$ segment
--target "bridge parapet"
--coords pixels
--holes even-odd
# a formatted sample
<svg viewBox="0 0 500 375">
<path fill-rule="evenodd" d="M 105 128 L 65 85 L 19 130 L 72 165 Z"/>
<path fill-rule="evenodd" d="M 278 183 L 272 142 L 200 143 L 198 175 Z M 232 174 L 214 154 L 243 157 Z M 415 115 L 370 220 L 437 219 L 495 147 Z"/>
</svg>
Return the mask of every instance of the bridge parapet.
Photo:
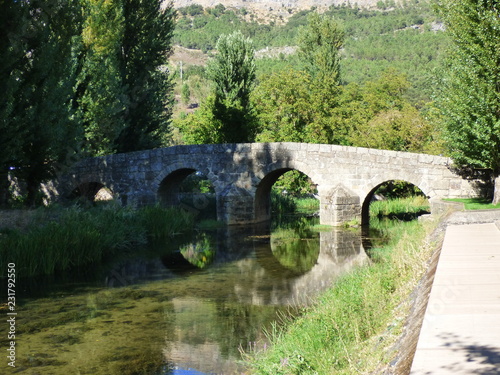
<svg viewBox="0 0 500 375">
<path fill-rule="evenodd" d="M 82 160 L 59 178 L 53 191 L 61 197 L 67 197 L 79 187 L 92 183 L 107 187 L 122 204 L 136 206 L 155 203 L 174 204 L 178 201 L 179 187 L 183 179 L 190 174 L 199 171 L 210 180 L 214 188 L 217 201 L 217 217 L 230 224 L 243 224 L 267 220 L 270 216 L 270 188 L 282 174 L 290 170 L 297 170 L 308 175 L 318 188 L 321 206 L 320 215 L 322 223 L 335 225 L 354 219 L 363 218 L 370 200 L 377 187 L 390 180 L 404 180 L 417 186 L 430 198 L 463 197 L 478 196 L 478 181 L 469 181 L 453 173 L 449 166 L 451 162 L 448 158 L 430 155 L 333 145 L 297 143 L 255 143 L 251 144 L 227 144 L 178 146 L 106 156 Z"/>
</svg>

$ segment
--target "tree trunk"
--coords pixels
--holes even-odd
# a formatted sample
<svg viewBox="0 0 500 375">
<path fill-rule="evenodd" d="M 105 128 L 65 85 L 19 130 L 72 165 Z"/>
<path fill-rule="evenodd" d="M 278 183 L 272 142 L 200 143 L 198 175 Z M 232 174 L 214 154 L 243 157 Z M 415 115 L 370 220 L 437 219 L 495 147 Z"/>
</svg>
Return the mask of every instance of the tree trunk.
<svg viewBox="0 0 500 375">
<path fill-rule="evenodd" d="M 9 187 L 10 185 L 8 177 L 8 173 L 0 173 L 0 207 L 5 207 L 8 205 L 9 197 Z"/>
<path fill-rule="evenodd" d="M 494 204 L 499 204 L 500 202 L 500 176 L 496 176 L 495 178 L 494 189 L 493 201 L 491 202 Z"/>
</svg>

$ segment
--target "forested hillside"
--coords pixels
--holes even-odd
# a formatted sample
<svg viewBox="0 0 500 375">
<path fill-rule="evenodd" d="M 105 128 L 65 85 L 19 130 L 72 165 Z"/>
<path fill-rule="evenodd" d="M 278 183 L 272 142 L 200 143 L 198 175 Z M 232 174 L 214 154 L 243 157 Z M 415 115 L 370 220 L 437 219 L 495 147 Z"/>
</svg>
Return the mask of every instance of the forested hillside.
<svg viewBox="0 0 500 375">
<path fill-rule="evenodd" d="M 293 116 L 298 123 L 322 122 L 321 131 L 315 130 L 316 137 L 299 135 L 304 129 L 294 131 L 295 137 L 280 138 L 263 129 L 265 124 L 256 125 L 257 140 L 288 140 L 313 141 L 386 148 L 396 147 L 380 141 L 387 138 L 388 130 L 381 130 L 388 123 L 399 132 L 413 128 L 419 132 L 425 130 L 418 141 L 394 141 L 398 144 L 407 143 L 415 146 L 401 148 L 416 151 L 442 152 L 436 137 L 439 130 L 426 119 L 433 90 L 434 73 L 440 66 L 447 42 L 444 28 L 428 2 L 415 1 L 395 6 L 394 2 L 378 2 L 377 9 L 364 9 L 349 5 L 333 6 L 321 16 L 333 20 L 343 32 L 342 47 L 338 50 L 340 65 L 338 84 L 341 89 L 333 94 L 338 98 L 325 113 L 312 113 L 309 101 L 315 96 L 305 69 L 306 63 L 300 53 L 299 39 L 301 31 L 308 27 L 310 15 L 316 13 L 315 9 L 294 12 L 289 18 L 280 22 L 258 19 L 244 8 L 230 9 L 220 5 L 210 8 L 194 5 L 178 9 L 178 20 L 173 42 L 183 48 L 173 56 L 173 69 L 180 73 L 181 63 L 183 80 L 178 79 L 176 92 L 180 104 L 175 112 L 181 119 L 175 121 L 176 128 L 191 134 L 186 137 L 178 134 L 173 138 L 177 142 L 197 142 L 192 136 L 195 118 L 186 115 L 203 102 L 211 91 L 203 69 L 209 57 L 217 53 L 215 47 L 219 36 L 239 30 L 243 36 L 250 39 L 256 51 L 256 87 L 253 98 L 254 109 L 259 119 L 271 124 L 274 120 L 265 111 L 277 112 L 256 95 L 274 95 L 283 97 L 286 93 L 276 93 L 277 88 L 284 82 L 295 86 L 294 98 L 288 98 L 287 103 L 293 102 L 293 111 L 283 116 Z M 360 113 L 352 113 L 356 104 L 360 106 Z M 373 141 L 363 141 L 369 132 Z M 363 119 L 353 120 L 357 116 Z"/>
<path fill-rule="evenodd" d="M 379 76 L 385 70 L 391 67 L 406 75 L 411 85 L 408 94 L 412 102 L 420 105 L 430 99 L 431 91 L 431 79 L 435 68 L 439 66 L 439 62 L 447 42 L 443 27 L 427 2 L 412 1 L 404 6 L 386 7 L 382 1 L 379 9 L 373 10 L 347 6 L 332 7 L 325 14 L 331 16 L 342 24 L 346 32 L 345 43 L 342 53 L 342 74 L 344 83 L 361 83 Z M 212 52 L 220 34 L 228 34 L 239 29 L 244 35 L 251 38 L 259 56 L 257 63 L 258 73 L 268 73 L 292 66 L 297 68 L 300 64 L 295 55 L 298 29 L 307 23 L 307 16 L 311 11 L 300 11 L 292 15 L 285 24 L 267 23 L 254 17 L 243 8 L 238 11 L 225 8 L 221 5 L 205 9 L 198 5 L 178 9 L 179 17 L 174 37 L 174 43 L 188 49 L 198 49 L 206 53 Z M 190 58 L 183 62 L 189 66 Z"/>
</svg>

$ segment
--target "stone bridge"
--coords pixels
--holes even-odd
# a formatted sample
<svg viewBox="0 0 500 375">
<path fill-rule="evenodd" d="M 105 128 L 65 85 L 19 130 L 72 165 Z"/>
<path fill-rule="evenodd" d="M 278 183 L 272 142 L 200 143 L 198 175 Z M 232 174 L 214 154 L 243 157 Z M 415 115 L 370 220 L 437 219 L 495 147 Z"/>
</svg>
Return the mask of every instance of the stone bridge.
<svg viewBox="0 0 500 375">
<path fill-rule="evenodd" d="M 320 202 L 320 220 L 322 224 L 336 225 L 355 219 L 366 222 L 368 215 L 368 207 L 375 191 L 383 183 L 393 180 L 407 181 L 421 189 L 429 199 L 478 196 L 477 185 L 457 175 L 450 169 L 451 161 L 444 157 L 422 154 L 323 144 L 285 143 L 254 143 L 246 144 L 186 145 L 105 156 L 82 160 L 58 179 L 51 193 L 59 198 L 80 194 L 92 199 L 102 187 L 108 188 L 115 199 L 123 204 L 136 206 L 160 203 L 166 205 L 178 204 L 180 183 L 189 175 L 197 171 L 206 176 L 213 184 L 217 205 L 217 219 L 230 224 L 243 224 L 260 222 L 270 219 L 270 195 L 271 187 L 281 175 L 290 170 L 297 170 L 307 175 L 317 186 Z"/>
</svg>

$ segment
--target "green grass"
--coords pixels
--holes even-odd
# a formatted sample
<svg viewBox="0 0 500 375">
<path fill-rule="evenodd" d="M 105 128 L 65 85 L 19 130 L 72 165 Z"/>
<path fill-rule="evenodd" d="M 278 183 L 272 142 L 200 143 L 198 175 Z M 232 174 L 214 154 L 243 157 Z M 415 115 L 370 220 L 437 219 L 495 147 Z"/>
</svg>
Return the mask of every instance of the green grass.
<svg viewBox="0 0 500 375">
<path fill-rule="evenodd" d="M 0 275 L 4 275 L 7 263 L 15 263 L 19 277 L 42 275 L 48 275 L 76 267 L 106 260 L 118 253 L 133 251 L 152 241 L 169 238 L 193 226 L 192 217 L 183 211 L 153 207 L 147 207 L 137 210 L 123 208 L 113 205 L 109 205 L 87 209 L 76 207 L 52 210 L 42 210 L 35 219 L 31 227 L 23 231 L 10 231 L 0 235 Z"/>
<path fill-rule="evenodd" d="M 319 211 L 319 200 L 314 198 L 296 197 L 289 195 L 283 195 L 273 189 L 271 192 L 271 211 L 282 214 L 285 213 L 310 213 Z"/>
<path fill-rule="evenodd" d="M 370 205 L 370 217 L 386 217 L 403 218 L 407 216 L 411 218 L 430 211 L 430 206 L 427 198 L 420 196 L 415 196 L 413 197 L 392 199 L 372 202 Z"/>
<path fill-rule="evenodd" d="M 283 375 L 332 374 L 350 374 L 369 373 L 382 364 L 391 361 L 387 350 L 396 340 L 402 329 L 402 320 L 394 317 L 406 314 L 398 311 L 405 308 L 403 304 L 426 269 L 426 262 L 431 252 L 430 246 L 426 246 L 424 239 L 433 228 L 431 223 L 412 222 L 400 222 L 398 225 L 387 229 L 392 239 L 385 245 L 371 251 L 373 264 L 359 268 L 339 280 L 299 317 L 286 319 L 282 329 L 275 325 L 268 334 L 272 344 L 269 348 L 264 348 L 248 354 L 248 360 L 255 374 Z"/>
<path fill-rule="evenodd" d="M 296 210 L 299 212 L 314 212 L 319 211 L 319 200 L 315 198 L 297 198 L 295 199 L 296 205 Z"/>
<path fill-rule="evenodd" d="M 490 200 L 489 200 L 482 198 L 457 198 L 455 199 L 443 199 L 446 201 L 459 202 L 464 204 L 464 208 L 467 210 L 472 210 L 493 209 L 500 209 L 500 204 L 493 205 Z"/>
</svg>

